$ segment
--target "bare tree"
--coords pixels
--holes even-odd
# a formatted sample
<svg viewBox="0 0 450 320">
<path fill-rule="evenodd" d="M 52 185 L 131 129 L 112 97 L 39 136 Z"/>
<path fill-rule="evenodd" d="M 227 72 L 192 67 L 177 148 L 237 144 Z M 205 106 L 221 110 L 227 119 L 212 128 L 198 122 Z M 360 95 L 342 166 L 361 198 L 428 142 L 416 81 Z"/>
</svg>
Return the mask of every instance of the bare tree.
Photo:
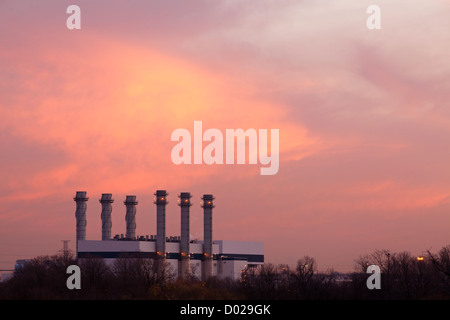
<svg viewBox="0 0 450 320">
<path fill-rule="evenodd" d="M 251 299 L 269 299 L 277 297 L 276 291 L 278 280 L 278 276 L 276 268 L 273 264 L 269 263 L 265 263 L 256 267 L 249 268 L 244 271 L 242 277 L 242 284 L 245 290 L 247 297 Z"/>
<path fill-rule="evenodd" d="M 293 276 L 295 280 L 295 285 L 301 297 L 308 297 L 308 290 L 311 283 L 314 275 L 317 272 L 317 268 L 315 259 L 309 256 L 305 256 L 297 261 L 297 265 Z"/>
<path fill-rule="evenodd" d="M 450 245 L 449 245 L 442 248 L 437 255 L 432 254 L 429 250 L 427 250 L 428 256 L 438 271 L 445 275 L 445 276 L 450 277 Z"/>
<path fill-rule="evenodd" d="M 365 273 L 368 266 L 373 265 L 377 265 L 380 269 L 381 273 L 389 273 L 390 266 L 391 262 L 391 253 L 387 250 L 375 250 L 372 254 L 368 254 L 360 256 L 355 262 L 355 266 L 358 271 Z"/>
<path fill-rule="evenodd" d="M 450 294 L 450 244 L 440 249 L 437 255 L 433 255 L 428 249 L 428 256 L 435 270 L 437 270 L 440 276 L 439 279 L 439 286 L 443 295 L 448 297 Z"/>
<path fill-rule="evenodd" d="M 414 279 L 416 275 L 415 264 L 415 258 L 413 258 L 409 252 L 402 252 L 393 254 L 392 259 L 391 274 L 394 281 L 396 293 L 403 298 L 407 299 L 412 298 L 413 293 L 412 291 Z"/>
<path fill-rule="evenodd" d="M 113 267 L 114 274 L 120 288 L 124 288 L 123 291 L 125 295 L 132 297 L 144 297 L 149 294 L 150 289 L 156 286 L 163 286 L 168 281 L 173 280 L 173 275 L 164 259 L 156 258 L 137 258 L 123 257 L 115 260 Z"/>
<path fill-rule="evenodd" d="M 79 294 L 85 299 L 99 297 L 107 298 L 111 298 L 113 294 L 110 289 L 113 278 L 112 272 L 108 266 L 103 258 L 95 257 L 89 257 L 80 259 L 78 264 L 81 270 L 81 274 L 82 292 Z"/>
<path fill-rule="evenodd" d="M 39 256 L 27 262 L 15 271 L 13 278 L 8 281 L 6 291 L 9 292 L 9 298 L 16 299 L 62 299 L 68 297 L 66 283 L 66 270 L 68 265 L 76 263 L 67 255 L 54 255 L 52 256 Z"/>
</svg>

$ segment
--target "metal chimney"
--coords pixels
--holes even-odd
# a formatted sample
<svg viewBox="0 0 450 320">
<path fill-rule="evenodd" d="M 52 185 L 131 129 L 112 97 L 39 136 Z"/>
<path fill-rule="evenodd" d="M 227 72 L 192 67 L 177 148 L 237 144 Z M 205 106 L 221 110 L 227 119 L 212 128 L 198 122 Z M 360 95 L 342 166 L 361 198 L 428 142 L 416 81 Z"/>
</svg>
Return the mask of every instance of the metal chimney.
<svg viewBox="0 0 450 320">
<path fill-rule="evenodd" d="M 155 194 L 156 198 L 154 202 L 157 206 L 157 228 L 156 243 L 156 247 L 157 255 L 164 257 L 166 252 L 166 211 L 167 197 L 168 193 L 164 190 L 157 190 Z"/>
<path fill-rule="evenodd" d="M 214 197 L 210 194 L 205 194 L 202 198 L 202 205 L 201 205 L 204 210 L 204 233 L 203 256 L 203 267 L 202 271 L 203 277 L 203 281 L 206 281 L 209 277 L 213 276 L 213 251 L 212 228 L 212 210 L 214 207 L 213 203 Z"/>
<path fill-rule="evenodd" d="M 86 236 L 86 227 L 87 223 L 86 216 L 87 202 L 89 198 L 86 197 L 87 191 L 77 191 L 75 197 L 73 198 L 76 203 L 76 210 L 75 214 L 76 220 L 76 255 L 78 258 L 78 240 L 85 240 Z"/>
<path fill-rule="evenodd" d="M 136 200 L 136 196 L 132 195 L 128 195 L 127 197 L 126 195 L 126 201 L 123 202 L 126 206 L 126 214 L 125 218 L 126 222 L 126 238 L 129 239 L 134 239 L 135 237 L 136 224 L 135 221 L 136 210 L 136 206 L 138 203 Z"/>
<path fill-rule="evenodd" d="M 190 201 L 191 196 L 189 192 L 185 192 L 180 194 L 179 198 L 179 205 L 181 208 L 181 227 L 180 250 L 180 255 L 179 276 L 183 278 L 187 278 L 189 274 L 190 256 L 190 206 L 192 205 Z"/>
<path fill-rule="evenodd" d="M 101 199 L 98 201 L 101 203 L 102 207 L 101 217 L 102 223 L 102 240 L 107 240 L 111 239 L 111 229 L 112 225 L 111 216 L 112 208 L 112 204 L 114 201 L 112 198 L 112 194 L 108 193 L 103 193 Z"/>
</svg>

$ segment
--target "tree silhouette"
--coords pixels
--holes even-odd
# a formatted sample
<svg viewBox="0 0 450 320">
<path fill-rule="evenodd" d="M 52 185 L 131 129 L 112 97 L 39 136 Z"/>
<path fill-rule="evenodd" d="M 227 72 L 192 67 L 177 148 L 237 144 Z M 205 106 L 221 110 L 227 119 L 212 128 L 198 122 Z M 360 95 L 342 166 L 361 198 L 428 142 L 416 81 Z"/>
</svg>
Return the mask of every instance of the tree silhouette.
<svg viewBox="0 0 450 320">
<path fill-rule="evenodd" d="M 312 256 L 302 256 L 293 268 L 285 264 L 276 265 L 269 263 L 256 266 L 250 266 L 243 270 L 241 279 L 236 280 L 213 277 L 204 282 L 194 276 L 195 270 L 191 270 L 193 274 L 186 279 L 178 279 L 164 259 L 140 258 L 124 255 L 112 261 L 93 256 L 75 260 L 72 253 L 68 252 L 52 256 L 40 256 L 30 260 L 17 269 L 11 279 L 0 284 L 0 299 L 411 299 L 450 298 L 450 246 L 446 246 L 434 255 L 429 250 L 427 256 L 418 258 L 405 251 L 396 253 L 385 250 L 375 250 L 373 253 L 362 255 L 355 261 L 355 271 L 343 282 L 341 275 L 331 270 L 319 273 L 316 261 Z M 81 290 L 70 290 L 66 287 L 67 267 L 74 264 L 79 265 L 81 273 Z M 366 285 L 368 265 L 379 265 L 381 272 L 381 290 L 369 290 Z"/>
</svg>

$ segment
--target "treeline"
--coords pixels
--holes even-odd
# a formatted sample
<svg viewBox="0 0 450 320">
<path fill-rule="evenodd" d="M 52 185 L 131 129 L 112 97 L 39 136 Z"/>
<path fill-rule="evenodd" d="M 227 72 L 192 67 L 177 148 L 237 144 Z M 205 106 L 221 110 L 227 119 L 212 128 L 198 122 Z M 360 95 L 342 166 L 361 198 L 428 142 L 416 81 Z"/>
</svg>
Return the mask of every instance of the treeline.
<svg viewBox="0 0 450 320">
<path fill-rule="evenodd" d="M 213 277 L 204 283 L 193 276 L 188 279 L 178 279 L 162 260 L 135 258 L 119 258 L 110 266 L 101 258 L 82 259 L 77 263 L 72 254 L 68 253 L 51 256 L 40 256 L 29 261 L 15 271 L 12 278 L 0 284 L 0 299 L 185 299 L 189 300 L 206 299 L 312 299 L 316 300 L 329 299 L 450 299 L 450 246 L 445 246 L 436 254 L 428 252 L 421 260 L 407 252 L 391 253 L 386 250 L 377 250 L 371 254 L 360 256 L 355 262 L 355 273 L 343 274 L 332 271 L 319 272 L 314 258 L 307 256 L 299 259 L 296 266 L 266 264 L 245 270 L 240 280 L 220 279 Z M 81 272 L 81 290 L 69 290 L 65 284 L 70 274 L 66 274 L 67 266 L 75 264 L 79 265 Z M 369 276 L 366 272 L 368 265 L 378 265 L 381 271 L 381 290 L 369 290 L 365 284 Z"/>
<path fill-rule="evenodd" d="M 429 252 L 423 257 L 416 257 L 407 252 L 391 253 L 386 250 L 377 250 L 371 254 L 360 256 L 355 262 L 355 272 L 347 274 L 336 273 L 332 270 L 322 273 L 318 273 L 315 258 L 306 256 L 298 260 L 296 267 L 292 268 L 286 265 L 275 266 L 270 264 L 265 264 L 257 270 L 248 270 L 243 277 L 243 285 L 246 298 L 251 299 L 348 299 L 355 300 L 378 299 L 450 299 L 450 246 L 445 246 L 436 255 Z M 380 269 L 381 290 L 373 289 L 369 290 L 367 286 L 367 279 L 372 275 L 367 273 L 367 268 L 371 265 L 377 265 Z"/>
</svg>

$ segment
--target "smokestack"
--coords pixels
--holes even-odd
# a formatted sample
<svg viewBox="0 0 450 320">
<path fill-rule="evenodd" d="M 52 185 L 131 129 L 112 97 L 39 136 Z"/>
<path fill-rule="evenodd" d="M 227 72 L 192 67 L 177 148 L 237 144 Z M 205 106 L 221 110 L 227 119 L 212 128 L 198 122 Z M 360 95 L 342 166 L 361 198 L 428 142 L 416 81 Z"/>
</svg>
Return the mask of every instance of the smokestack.
<svg viewBox="0 0 450 320">
<path fill-rule="evenodd" d="M 123 202 L 126 206 L 126 214 L 125 218 L 126 222 L 126 238 L 130 239 L 134 239 L 135 237 L 135 232 L 136 226 L 135 219 L 136 211 L 136 207 L 135 207 L 138 203 L 136 200 L 136 196 L 132 195 L 128 195 L 127 197 L 126 195 L 126 201 Z"/>
<path fill-rule="evenodd" d="M 87 191 L 77 191 L 75 197 L 73 198 L 76 203 L 76 210 L 75 214 L 76 220 L 76 255 L 78 258 L 78 240 L 85 240 L 86 236 L 86 227 L 87 223 L 86 216 L 87 202 L 89 198 L 86 197 Z"/>
<path fill-rule="evenodd" d="M 181 227 L 180 250 L 180 257 L 179 276 L 183 278 L 187 278 L 189 274 L 189 267 L 190 261 L 189 257 L 190 251 L 190 205 L 191 207 L 190 198 L 192 197 L 189 192 L 185 192 L 180 194 L 179 198 L 179 205 L 181 208 Z"/>
<path fill-rule="evenodd" d="M 157 230 L 156 249 L 158 256 L 164 257 L 166 252 L 165 243 L 166 245 L 166 212 L 165 210 L 167 202 L 167 197 L 168 193 L 164 190 L 157 190 L 155 194 L 156 198 L 154 202 L 157 206 Z"/>
<path fill-rule="evenodd" d="M 212 210 L 214 207 L 213 203 L 214 197 L 210 194 L 205 194 L 202 198 L 202 207 L 204 210 L 204 233 L 203 256 L 204 260 L 203 271 L 203 282 L 213 275 L 213 252 L 212 247 L 213 243 L 212 236 Z"/>
<path fill-rule="evenodd" d="M 112 208 L 112 204 L 114 201 L 112 198 L 112 194 L 108 193 L 103 193 L 101 199 L 98 201 L 101 203 L 102 207 L 101 217 L 102 223 L 102 240 L 107 240 L 111 239 L 111 229 L 112 225 L 111 216 Z"/>
</svg>

